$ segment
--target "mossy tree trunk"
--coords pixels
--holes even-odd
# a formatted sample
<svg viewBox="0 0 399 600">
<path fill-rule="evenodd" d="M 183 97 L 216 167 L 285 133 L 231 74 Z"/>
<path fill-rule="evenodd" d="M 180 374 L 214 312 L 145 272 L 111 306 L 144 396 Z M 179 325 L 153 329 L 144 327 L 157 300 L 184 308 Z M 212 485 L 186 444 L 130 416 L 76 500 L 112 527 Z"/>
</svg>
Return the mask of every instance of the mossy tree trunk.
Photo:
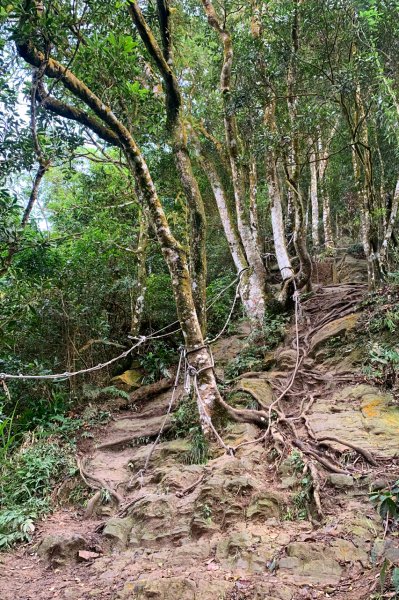
<svg viewBox="0 0 399 600">
<path fill-rule="evenodd" d="M 190 352 L 190 364 L 198 371 L 199 409 L 203 430 L 208 435 L 210 431 L 209 419 L 211 418 L 218 391 L 209 351 L 204 341 L 201 325 L 197 313 L 193 295 L 193 281 L 190 273 L 187 253 L 172 233 L 148 166 L 135 140 L 129 130 L 114 113 L 90 88 L 69 69 L 53 58 L 46 56 L 36 48 L 32 39 L 24 37 L 25 28 L 22 28 L 17 44 L 19 55 L 32 66 L 43 69 L 43 75 L 62 83 L 65 89 L 83 105 L 85 109 L 76 107 L 55 98 L 45 88 L 43 82 L 38 85 L 36 99 L 44 109 L 60 117 L 72 120 L 89 129 L 102 139 L 122 150 L 147 207 L 163 255 L 170 273 L 179 321 L 182 329 L 186 347 Z"/>
</svg>

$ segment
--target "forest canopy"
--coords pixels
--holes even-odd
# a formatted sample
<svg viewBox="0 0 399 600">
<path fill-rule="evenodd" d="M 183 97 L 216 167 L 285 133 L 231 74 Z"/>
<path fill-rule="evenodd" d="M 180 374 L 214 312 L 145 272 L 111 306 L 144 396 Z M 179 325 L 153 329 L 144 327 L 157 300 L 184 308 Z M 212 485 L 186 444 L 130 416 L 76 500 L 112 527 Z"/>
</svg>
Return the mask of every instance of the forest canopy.
<svg viewBox="0 0 399 600">
<path fill-rule="evenodd" d="M 2 2 L 0 6 L 1 81 L 0 188 L 0 321 L 2 374 L 49 374 L 90 370 L 84 377 L 50 384 L 45 380 L 10 382 L 27 422 L 39 417 L 49 399 L 69 404 L 85 387 L 100 385 L 129 365 L 122 361 L 92 373 L 91 368 L 127 351 L 140 336 L 152 336 L 131 355 L 155 381 L 176 361 L 175 349 L 183 342 L 198 377 L 201 400 L 198 407 L 204 432 L 208 431 L 216 403 L 226 405 L 219 392 L 207 341 L 243 314 L 254 330 L 266 335 L 270 314 L 292 308 L 294 294 L 310 292 L 318 264 L 344 250 L 366 259 L 369 285 L 373 289 L 397 270 L 397 241 L 395 230 L 399 199 L 398 148 L 399 91 L 398 86 L 398 2 L 393 0 L 321 0 L 242 1 L 176 0 L 102 2 L 94 0 Z M 3 412 L 10 414 L 8 387 L 3 388 Z"/>
</svg>

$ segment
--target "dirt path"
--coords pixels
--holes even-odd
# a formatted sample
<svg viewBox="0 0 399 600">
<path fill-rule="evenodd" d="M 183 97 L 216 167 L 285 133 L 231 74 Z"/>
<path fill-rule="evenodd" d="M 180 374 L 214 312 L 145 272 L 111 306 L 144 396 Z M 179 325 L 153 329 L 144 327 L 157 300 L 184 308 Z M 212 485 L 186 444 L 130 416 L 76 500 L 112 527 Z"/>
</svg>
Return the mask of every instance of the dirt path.
<svg viewBox="0 0 399 600">
<path fill-rule="evenodd" d="M 273 422 L 272 443 L 253 443 L 262 432 L 253 425 L 230 423 L 223 433 L 224 442 L 239 449 L 230 457 L 215 446 L 212 459 L 205 465 L 188 464 L 189 442 L 183 438 L 159 442 L 151 458 L 149 469 L 141 478 L 134 478 L 143 466 L 169 405 L 170 391 L 159 394 L 125 415 L 116 414 L 90 450 L 80 457 L 82 473 L 92 487 L 108 489 L 110 502 L 102 504 L 99 493 L 86 513 L 62 508 L 38 526 L 33 543 L 0 557 L 0 587 L 2 600 L 42 600 L 52 598 L 77 600 L 102 599 L 122 600 L 155 599 L 238 600 L 255 599 L 286 600 L 325 598 L 357 600 L 369 598 L 378 583 L 379 564 L 383 555 L 399 565 L 399 548 L 393 535 L 383 539 L 383 526 L 368 499 L 369 487 L 399 478 L 399 468 L 395 458 L 399 428 L 399 412 L 387 394 L 360 381 L 361 349 L 355 344 L 360 321 L 355 308 L 367 290 L 360 284 L 321 287 L 302 307 L 299 331 L 299 365 L 294 383 L 277 407 L 279 412 Z M 266 410 L 289 382 L 298 359 L 296 330 L 292 330 L 276 353 L 267 357 L 265 372 L 244 375 L 236 384 L 237 402 L 254 399 Z M 222 360 L 233 343 L 222 339 L 214 354 Z M 235 339 L 237 353 L 242 341 Z M 183 395 L 179 389 L 176 406 Z"/>
</svg>

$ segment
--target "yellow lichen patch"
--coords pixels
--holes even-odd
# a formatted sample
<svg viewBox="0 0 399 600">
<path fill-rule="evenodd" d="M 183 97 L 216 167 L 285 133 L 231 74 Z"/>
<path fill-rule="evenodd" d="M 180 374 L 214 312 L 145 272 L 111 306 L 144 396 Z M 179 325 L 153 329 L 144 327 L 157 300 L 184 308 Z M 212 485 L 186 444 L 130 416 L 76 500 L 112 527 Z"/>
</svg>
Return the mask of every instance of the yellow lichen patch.
<svg viewBox="0 0 399 600">
<path fill-rule="evenodd" d="M 364 403 L 361 408 L 364 418 L 374 418 L 379 417 L 384 405 L 384 401 L 381 397 L 377 397 L 373 399 Z"/>
<path fill-rule="evenodd" d="M 141 372 L 135 369 L 131 369 L 126 371 L 120 375 L 112 379 L 112 382 L 124 384 L 129 387 L 133 387 L 135 388 L 140 387 L 141 383 L 142 376 L 143 376 Z"/>
</svg>

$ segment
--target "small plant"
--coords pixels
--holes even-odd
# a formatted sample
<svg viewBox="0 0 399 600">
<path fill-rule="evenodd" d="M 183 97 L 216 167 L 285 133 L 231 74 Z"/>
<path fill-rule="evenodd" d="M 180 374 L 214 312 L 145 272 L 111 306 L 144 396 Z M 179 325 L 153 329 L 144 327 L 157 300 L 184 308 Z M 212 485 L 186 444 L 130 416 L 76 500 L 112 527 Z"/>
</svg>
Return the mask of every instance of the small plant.
<svg viewBox="0 0 399 600">
<path fill-rule="evenodd" d="M 34 528 L 33 521 L 51 510 L 50 497 L 55 484 L 63 478 L 76 473 L 76 467 L 73 460 L 73 446 L 62 446 L 53 440 L 46 439 L 33 442 L 27 442 L 15 453 L 0 465 L 0 548 L 6 548 L 17 542 L 29 540 Z"/>
<path fill-rule="evenodd" d="M 203 464 L 207 462 L 209 450 L 207 441 L 204 436 L 199 422 L 197 405 L 194 397 L 189 397 L 182 402 L 173 416 L 173 423 L 170 435 L 176 438 L 188 438 L 190 442 L 191 447 L 186 456 L 186 460 L 187 464 Z"/>
<path fill-rule="evenodd" d="M 391 487 L 381 490 L 377 490 L 370 493 L 370 500 L 375 506 L 379 514 L 383 520 L 390 520 L 388 519 L 398 520 L 399 514 L 399 479 Z"/>
<path fill-rule="evenodd" d="M 399 349 L 383 344 L 375 342 L 369 346 L 368 355 L 368 361 L 363 369 L 366 376 L 370 379 L 374 380 L 381 385 L 395 391 L 398 385 L 399 367 Z"/>
<path fill-rule="evenodd" d="M 164 377 L 170 377 L 171 375 L 169 368 L 174 357 L 174 354 L 165 342 L 155 340 L 151 342 L 151 345 L 147 348 L 146 353 L 138 357 L 138 361 L 141 369 L 145 372 L 145 376 L 143 378 L 143 383 L 146 384 L 152 383 Z"/>
<path fill-rule="evenodd" d="M 207 504 L 202 505 L 202 509 L 203 515 L 206 520 L 211 520 L 212 515 L 212 511 L 211 507 Z"/>
</svg>

